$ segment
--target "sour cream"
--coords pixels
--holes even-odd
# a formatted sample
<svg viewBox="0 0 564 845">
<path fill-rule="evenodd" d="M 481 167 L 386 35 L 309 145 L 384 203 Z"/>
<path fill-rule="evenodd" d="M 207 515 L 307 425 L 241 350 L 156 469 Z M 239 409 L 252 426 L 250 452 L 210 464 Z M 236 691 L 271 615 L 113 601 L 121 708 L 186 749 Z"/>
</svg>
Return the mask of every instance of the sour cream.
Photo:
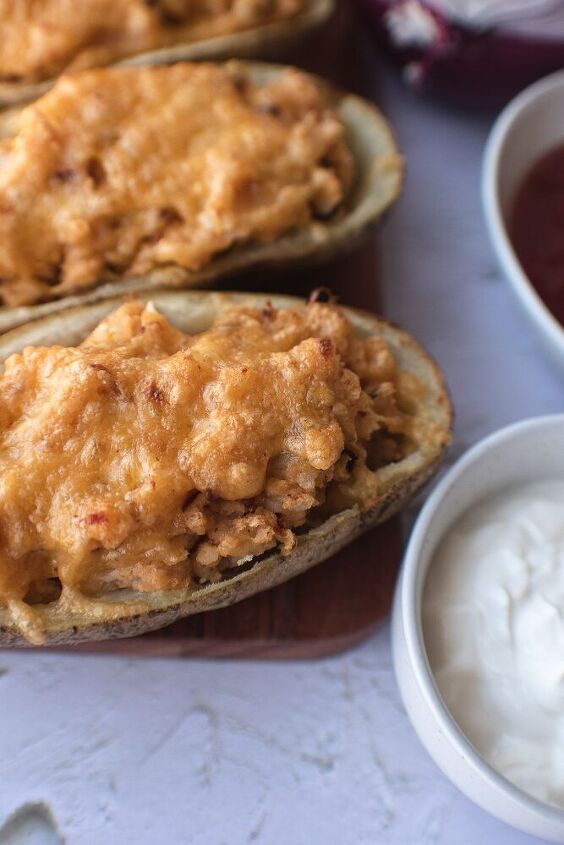
<svg viewBox="0 0 564 845">
<path fill-rule="evenodd" d="M 497 771 L 531 796 L 564 808 L 564 481 L 548 481 L 516 488 L 488 499 L 468 512 L 448 531 L 431 563 L 423 596 L 423 632 L 431 667 L 442 696 L 456 722 L 479 752 Z"/>
</svg>

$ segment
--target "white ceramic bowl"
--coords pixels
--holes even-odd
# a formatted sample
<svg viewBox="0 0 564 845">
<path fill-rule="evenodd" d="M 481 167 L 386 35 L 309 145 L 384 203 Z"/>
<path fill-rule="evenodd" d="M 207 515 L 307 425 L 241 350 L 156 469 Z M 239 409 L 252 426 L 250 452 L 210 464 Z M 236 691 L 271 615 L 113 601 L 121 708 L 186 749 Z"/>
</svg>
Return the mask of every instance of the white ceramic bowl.
<svg viewBox="0 0 564 845">
<path fill-rule="evenodd" d="M 427 569 L 439 542 L 450 527 L 462 514 L 485 497 L 509 486 L 546 479 L 564 479 L 564 414 L 531 419 L 500 430 L 471 449 L 443 478 L 425 504 L 417 520 L 409 542 L 396 592 L 392 620 L 392 640 L 395 671 L 406 710 L 424 746 L 445 774 L 470 798 L 487 811 L 522 831 L 556 842 L 564 843 L 564 811 L 529 797 L 496 772 L 485 762 L 459 729 L 443 702 L 433 677 L 425 650 L 421 619 L 421 600 Z"/>
<path fill-rule="evenodd" d="M 492 129 L 485 148 L 482 175 L 482 197 L 486 220 L 493 246 L 502 269 L 546 347 L 564 366 L 564 330 L 539 297 L 521 267 L 507 233 L 507 221 L 516 192 L 530 167 L 552 148 L 564 142 L 564 71 L 559 71 L 530 86 L 510 102 L 497 119 Z"/>
</svg>

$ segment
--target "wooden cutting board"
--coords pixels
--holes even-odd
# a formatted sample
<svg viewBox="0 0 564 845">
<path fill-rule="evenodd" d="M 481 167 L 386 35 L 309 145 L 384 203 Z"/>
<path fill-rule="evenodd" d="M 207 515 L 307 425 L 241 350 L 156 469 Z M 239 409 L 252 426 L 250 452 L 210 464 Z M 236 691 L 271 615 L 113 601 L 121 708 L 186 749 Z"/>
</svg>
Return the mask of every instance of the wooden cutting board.
<svg viewBox="0 0 564 845">
<path fill-rule="evenodd" d="M 135 638 L 74 646 L 73 651 L 142 656 L 268 658 L 317 658 L 344 650 L 365 638 L 389 613 L 401 552 L 401 533 L 399 521 L 394 519 L 360 538 L 331 559 L 289 582 L 230 607 L 187 618 L 164 629 Z M 381 312 L 381 304 L 375 243 L 371 242 L 327 266 L 306 269 L 288 274 L 258 274 L 231 282 L 224 287 L 291 293 L 307 296 L 316 286 L 328 286 L 347 304 Z M 305 44 L 293 58 L 294 63 L 321 74 L 349 90 L 366 91 L 367 81 L 362 74 L 350 7 L 344 1 L 332 22 Z"/>
</svg>

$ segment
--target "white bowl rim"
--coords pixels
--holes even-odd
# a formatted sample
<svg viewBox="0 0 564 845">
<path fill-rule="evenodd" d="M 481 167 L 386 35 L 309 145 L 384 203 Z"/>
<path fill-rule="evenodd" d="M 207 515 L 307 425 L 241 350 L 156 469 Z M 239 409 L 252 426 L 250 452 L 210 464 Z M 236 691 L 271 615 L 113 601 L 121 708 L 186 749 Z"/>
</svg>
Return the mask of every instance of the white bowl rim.
<svg viewBox="0 0 564 845">
<path fill-rule="evenodd" d="M 493 789 L 501 792 L 532 814 L 544 820 L 564 826 L 564 810 L 532 797 L 514 785 L 490 765 L 472 745 L 456 722 L 444 702 L 435 681 L 425 647 L 421 619 L 421 607 L 416 602 L 416 587 L 421 551 L 426 535 L 439 507 L 455 485 L 459 483 L 470 465 L 492 449 L 501 446 L 514 438 L 533 431 L 542 431 L 555 425 L 564 426 L 564 414 L 551 414 L 526 419 L 504 427 L 487 436 L 472 447 L 454 464 L 438 484 L 424 505 L 417 519 L 408 544 L 404 559 L 402 576 L 398 584 L 401 616 L 407 649 L 412 658 L 412 667 L 421 692 L 437 723 L 459 755 L 465 759 L 469 766 Z"/>
<path fill-rule="evenodd" d="M 538 294 L 521 266 L 508 235 L 500 208 L 497 181 L 499 166 L 506 140 L 516 120 L 533 102 L 559 88 L 564 88 L 564 70 L 559 70 L 537 81 L 522 91 L 506 105 L 495 121 L 489 135 L 484 149 L 481 186 L 482 202 L 491 241 L 508 279 L 519 299 L 539 330 L 564 357 L 564 328 L 548 308 Z"/>
</svg>

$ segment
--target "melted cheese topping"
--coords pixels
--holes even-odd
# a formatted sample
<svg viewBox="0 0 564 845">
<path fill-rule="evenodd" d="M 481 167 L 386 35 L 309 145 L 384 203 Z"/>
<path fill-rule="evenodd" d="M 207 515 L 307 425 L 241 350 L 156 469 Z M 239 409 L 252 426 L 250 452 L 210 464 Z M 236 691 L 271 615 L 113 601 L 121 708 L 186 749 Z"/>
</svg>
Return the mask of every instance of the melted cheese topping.
<svg viewBox="0 0 564 845">
<path fill-rule="evenodd" d="M 219 35 L 240 31 L 266 23 L 291 18 L 304 8 L 305 0 L 78 0 L 0 0 L 0 82 L 36 82 L 52 78 L 62 72 L 99 66 L 139 53 L 180 43 L 201 40 Z"/>
<path fill-rule="evenodd" d="M 347 318 L 336 306 L 318 303 L 295 309 L 234 309 L 223 314 L 207 332 L 191 337 L 177 330 L 150 305 L 130 301 L 103 321 L 79 347 L 28 348 L 8 359 L 0 379 L 0 601 L 20 615 L 25 603 L 53 600 L 59 587 L 91 596 L 122 588 L 144 591 L 179 589 L 198 581 L 220 580 L 224 571 L 278 545 L 286 555 L 296 543 L 294 530 L 323 507 L 339 510 L 376 489 L 375 462 L 397 460 L 405 454 L 399 440 L 409 429 L 409 420 L 396 406 L 396 362 L 381 338 L 357 339 Z"/>
<path fill-rule="evenodd" d="M 285 232 L 336 212 L 352 180 L 352 160 L 344 136 L 344 128 L 315 81 L 299 71 L 288 71 L 261 87 L 248 82 L 236 62 L 225 66 L 180 64 L 172 67 L 99 70 L 62 78 L 53 90 L 21 113 L 17 135 L 0 142 L 0 296 L 9 306 L 61 296 L 106 280 L 174 265 L 193 270 L 203 267 L 215 254 L 248 240 L 271 241 Z"/>
</svg>

